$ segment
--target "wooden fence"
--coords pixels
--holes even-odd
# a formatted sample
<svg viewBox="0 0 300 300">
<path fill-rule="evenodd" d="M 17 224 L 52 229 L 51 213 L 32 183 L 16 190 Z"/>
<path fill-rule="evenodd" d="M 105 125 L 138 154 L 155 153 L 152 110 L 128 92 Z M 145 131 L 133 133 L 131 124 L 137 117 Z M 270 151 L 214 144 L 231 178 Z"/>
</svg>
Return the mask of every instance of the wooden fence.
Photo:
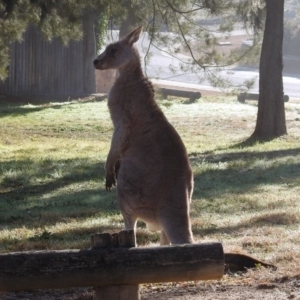
<svg viewBox="0 0 300 300">
<path fill-rule="evenodd" d="M 118 232 L 112 235 L 108 233 L 92 236 L 92 248 L 88 250 L 38 251 L 0 254 L 0 292 L 61 288 L 94 286 L 97 300 L 117 299 L 126 300 L 139 300 L 139 283 L 163 282 L 219 279 L 223 277 L 225 260 L 222 243 L 211 243 L 178 245 L 159 247 L 135 247 L 135 239 L 134 230 Z"/>
<path fill-rule="evenodd" d="M 39 97 L 80 96 L 95 93 L 95 83 L 86 82 L 91 80 L 95 80 L 94 69 L 92 63 L 93 54 L 89 48 L 88 50 L 92 54 L 87 55 L 87 48 L 93 47 L 93 42 L 87 41 L 89 34 L 85 34 L 83 39 L 79 41 L 72 41 L 65 47 L 58 38 L 49 41 L 45 40 L 42 36 L 41 32 L 34 26 L 30 26 L 25 33 L 23 42 L 15 42 L 11 47 L 11 62 L 9 68 L 9 77 L 4 81 L 0 81 L 0 95 L 26 97 Z M 86 30 L 93 30 L 88 25 Z M 90 72 L 88 77 L 86 72 Z"/>
</svg>

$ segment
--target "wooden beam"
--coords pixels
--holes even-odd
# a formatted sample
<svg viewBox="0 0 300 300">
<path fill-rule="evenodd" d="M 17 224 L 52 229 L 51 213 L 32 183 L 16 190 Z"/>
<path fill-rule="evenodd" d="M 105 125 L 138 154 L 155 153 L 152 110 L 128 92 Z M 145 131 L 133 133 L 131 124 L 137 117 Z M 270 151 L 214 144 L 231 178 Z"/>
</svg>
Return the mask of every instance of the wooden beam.
<svg viewBox="0 0 300 300">
<path fill-rule="evenodd" d="M 222 278 L 224 270 L 224 253 L 221 243 L 206 243 L 204 244 L 193 244 L 158 247 L 129 248 L 111 248 L 84 250 L 46 251 L 35 251 L 14 253 L 0 254 L 0 291 L 14 291 L 56 288 L 67 288 L 74 287 L 118 285 L 161 282 L 169 282 L 218 279 Z"/>
<path fill-rule="evenodd" d="M 245 100 L 254 100 L 258 101 L 259 97 L 259 94 L 253 93 L 241 93 L 237 95 L 237 100 L 241 103 L 245 103 Z M 284 102 L 288 102 L 289 100 L 289 96 L 287 95 L 283 95 L 283 98 Z"/>
<path fill-rule="evenodd" d="M 198 91 L 194 91 L 178 89 L 170 88 L 161 88 L 161 90 L 163 97 L 167 98 L 168 96 L 172 96 L 188 98 L 190 102 L 193 102 L 201 97 L 201 93 Z"/>
</svg>

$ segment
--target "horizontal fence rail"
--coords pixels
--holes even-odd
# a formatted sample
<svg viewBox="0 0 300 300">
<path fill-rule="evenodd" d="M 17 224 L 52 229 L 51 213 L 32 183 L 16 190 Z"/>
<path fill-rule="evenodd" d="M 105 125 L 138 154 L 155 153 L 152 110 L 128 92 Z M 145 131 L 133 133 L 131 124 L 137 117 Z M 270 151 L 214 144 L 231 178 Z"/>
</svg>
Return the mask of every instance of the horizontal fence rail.
<svg viewBox="0 0 300 300">
<path fill-rule="evenodd" d="M 36 251 L 0 254 L 0 291 L 14 291 L 92 286 L 127 285 L 145 283 L 221 279 L 224 272 L 224 255 L 222 243 L 205 243 L 199 244 L 178 245 L 158 247 L 126 248 L 95 248 L 87 250 L 43 251 Z"/>
</svg>

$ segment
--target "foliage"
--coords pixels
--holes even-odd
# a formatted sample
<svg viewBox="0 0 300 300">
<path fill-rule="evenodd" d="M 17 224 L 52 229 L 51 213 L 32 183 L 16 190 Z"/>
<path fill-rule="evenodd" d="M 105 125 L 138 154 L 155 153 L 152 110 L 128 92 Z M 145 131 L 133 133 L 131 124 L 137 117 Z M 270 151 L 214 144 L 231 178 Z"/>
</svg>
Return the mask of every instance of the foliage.
<svg viewBox="0 0 300 300">
<path fill-rule="evenodd" d="M 241 17 L 244 22 L 245 26 L 254 29 L 255 33 L 257 33 L 263 30 L 264 29 L 265 11 L 265 5 L 264 0 L 251 0 L 249 1 L 240 1 L 238 5 L 237 6 L 237 15 Z"/>
<path fill-rule="evenodd" d="M 92 1 L 60 0 L 51 0 L 47 1 L 33 0 L 13 0 L 15 1 L 0 0 L 0 62 L 0 79 L 4 79 L 7 75 L 7 69 L 9 65 L 9 48 L 11 44 L 16 41 L 21 42 L 23 34 L 29 24 L 33 24 L 39 26 L 45 38 L 51 40 L 54 38 L 60 38 L 65 45 L 71 40 L 79 40 L 82 36 L 82 16 L 92 10 L 101 10 L 105 5 L 104 1 L 96 0 Z"/>
<path fill-rule="evenodd" d="M 105 38 L 105 34 L 107 29 L 108 19 L 107 11 L 105 10 L 103 10 L 100 15 L 100 19 L 99 17 L 96 21 L 95 27 L 96 45 L 96 50 L 97 54 L 98 52 L 102 47 L 103 49 Z"/>
<path fill-rule="evenodd" d="M 290 19 L 286 22 L 284 30 L 283 53 L 291 55 L 300 56 L 300 29 L 299 25 L 300 17 L 300 4 L 298 4 L 296 9 L 293 13 Z"/>
<path fill-rule="evenodd" d="M 20 1 L 19 5 L 12 9 L 9 5 L 9 0 L 6 4 L 3 0 L 0 3 L 0 37 L 1 35 L 0 44 L 0 57 L 1 61 L 0 68 L 0 79 L 4 79 L 9 63 L 9 46 L 12 41 L 21 41 L 23 32 L 26 25 L 29 21 L 35 18 L 35 12 L 28 10 L 28 6 L 26 5 L 26 1 Z M 5 13 L 5 9 L 9 10 Z M 7 15 L 9 15 L 9 19 L 8 19 Z"/>
<path fill-rule="evenodd" d="M 216 76 L 216 72 L 222 67 L 241 62 L 244 57 L 249 57 L 255 53 L 256 46 L 259 45 L 259 39 L 255 39 L 253 47 L 244 51 L 234 51 L 226 55 L 217 49 L 217 42 L 216 33 L 224 38 L 229 36 L 234 23 L 244 21 L 245 27 L 257 26 L 258 20 L 262 23 L 264 7 L 257 5 L 257 1 L 241 1 L 237 2 L 232 0 L 212 1 L 200 0 L 196 1 L 160 0 L 143 1 L 139 0 L 127 0 L 119 1 L 97 0 L 90 1 L 60 0 L 41 1 L 37 0 L 18 0 L 10 1 L 0 0 L 0 36 L 4 38 L 0 39 L 0 56 L 1 60 L 0 79 L 6 76 L 6 70 L 9 64 L 9 45 L 15 41 L 21 41 L 22 35 L 29 23 L 39 25 L 46 39 L 50 40 L 56 37 L 60 37 L 65 44 L 71 39 L 80 39 L 82 35 L 82 16 L 90 11 L 97 11 L 99 18 L 96 27 L 98 50 L 103 42 L 102 38 L 108 18 L 110 25 L 119 27 L 121 36 L 129 28 L 143 22 L 145 31 L 150 35 L 151 44 L 155 47 L 168 52 L 175 57 L 179 57 L 178 54 L 184 52 L 191 58 L 187 61 L 182 61 L 181 68 L 183 72 L 193 72 L 199 74 L 199 80 L 208 77 L 213 85 L 224 87 L 231 83 Z M 207 20 L 216 21 L 219 25 L 214 29 L 202 22 Z M 174 34 L 165 34 L 165 31 L 170 31 Z M 149 54 L 145 61 L 151 56 Z"/>
<path fill-rule="evenodd" d="M 182 72 L 192 72 L 197 74 L 200 82 L 204 79 L 209 79 L 212 85 L 224 88 L 232 85 L 229 79 L 224 79 L 217 75 L 218 71 L 222 68 L 238 63 L 251 63 L 255 58 L 257 59 L 261 44 L 261 34 L 259 34 L 264 20 L 264 1 L 233 1 L 229 0 L 215 1 L 199 1 L 153 0 L 141 5 L 141 1 L 126 0 L 127 5 L 125 5 L 119 10 L 109 10 L 111 24 L 117 27 L 121 26 L 120 30 L 124 31 L 124 25 L 127 26 L 123 19 L 129 18 L 133 27 L 138 20 L 144 24 L 144 28 L 149 36 L 150 42 L 145 60 L 145 65 L 151 57 L 150 45 L 176 58 L 181 62 L 180 67 Z M 255 29 L 255 36 L 253 45 L 246 49 L 235 49 L 229 53 L 225 53 L 218 48 L 218 41 L 224 39 L 228 38 L 236 23 L 243 24 L 244 28 L 249 29 Z M 182 52 L 191 58 L 187 59 L 182 59 Z M 129 25 L 127 31 L 133 29 Z M 249 88 L 245 83 L 244 87 Z"/>
</svg>

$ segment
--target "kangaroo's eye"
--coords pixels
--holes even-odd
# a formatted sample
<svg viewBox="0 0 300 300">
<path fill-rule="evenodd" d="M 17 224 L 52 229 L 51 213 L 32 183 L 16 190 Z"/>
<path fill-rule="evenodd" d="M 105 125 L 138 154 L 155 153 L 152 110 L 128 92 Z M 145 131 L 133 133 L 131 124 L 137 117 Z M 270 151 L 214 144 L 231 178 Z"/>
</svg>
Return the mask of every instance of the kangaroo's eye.
<svg viewBox="0 0 300 300">
<path fill-rule="evenodd" d="M 114 55 L 117 51 L 117 49 L 115 48 L 111 48 L 109 51 L 109 53 Z"/>
</svg>

